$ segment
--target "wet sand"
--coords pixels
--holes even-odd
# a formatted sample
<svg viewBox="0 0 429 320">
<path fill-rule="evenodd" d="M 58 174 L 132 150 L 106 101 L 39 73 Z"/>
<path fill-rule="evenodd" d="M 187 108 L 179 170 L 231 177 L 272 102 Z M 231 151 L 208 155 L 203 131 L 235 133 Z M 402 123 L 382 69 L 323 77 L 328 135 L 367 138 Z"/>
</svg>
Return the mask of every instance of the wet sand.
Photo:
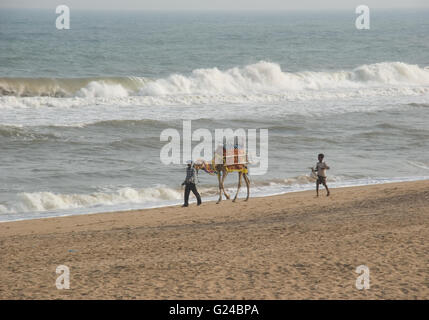
<svg viewBox="0 0 429 320">
<path fill-rule="evenodd" d="M 193 204 L 188 208 L 175 207 L 0 223 L 0 299 L 429 299 L 429 180 L 422 181 L 333 189 L 331 197 L 315 197 L 315 192 L 302 192 L 236 202 L 224 201 L 220 204 L 204 203 L 200 208 Z M 67 265 L 70 270 L 70 290 L 58 290 L 55 285 L 57 275 L 55 271 L 58 265 Z M 354 271 L 359 264 L 368 266 L 370 273 L 370 289 L 358 290 L 355 285 L 358 274 Z"/>
</svg>

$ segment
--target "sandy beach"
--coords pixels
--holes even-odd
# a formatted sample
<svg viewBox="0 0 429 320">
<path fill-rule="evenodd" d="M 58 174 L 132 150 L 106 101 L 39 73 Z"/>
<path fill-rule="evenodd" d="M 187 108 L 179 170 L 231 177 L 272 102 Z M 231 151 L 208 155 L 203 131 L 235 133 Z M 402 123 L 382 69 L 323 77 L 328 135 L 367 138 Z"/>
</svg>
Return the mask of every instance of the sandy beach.
<svg viewBox="0 0 429 320">
<path fill-rule="evenodd" d="M 333 189 L 331 197 L 315 197 L 315 192 L 301 192 L 236 202 L 224 201 L 220 204 L 204 203 L 200 208 L 193 204 L 188 208 L 170 207 L 128 212 L 108 213 L 0 223 L 0 299 L 429 299 L 429 266 L 427 241 L 429 237 L 429 180 L 422 181 Z M 70 270 L 70 290 L 58 290 L 55 285 L 57 275 L 55 271 L 58 265 L 67 265 Z M 367 265 L 370 271 L 370 289 L 358 290 L 355 285 L 358 274 L 354 271 L 358 265 Z"/>
</svg>

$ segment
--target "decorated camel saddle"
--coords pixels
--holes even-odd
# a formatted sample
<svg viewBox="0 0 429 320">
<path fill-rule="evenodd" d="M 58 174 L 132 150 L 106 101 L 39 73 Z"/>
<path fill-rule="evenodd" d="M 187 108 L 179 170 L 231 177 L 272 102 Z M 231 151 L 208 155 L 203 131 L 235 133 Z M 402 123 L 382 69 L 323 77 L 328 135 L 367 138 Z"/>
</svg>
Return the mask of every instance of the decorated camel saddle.
<svg viewBox="0 0 429 320">
<path fill-rule="evenodd" d="M 210 174 L 216 174 L 220 166 L 229 173 L 232 172 L 237 172 L 248 173 L 248 158 L 247 153 L 244 147 L 240 144 L 236 144 L 232 145 L 225 144 L 219 146 L 215 151 L 214 158 L 210 161 L 205 161 L 201 169 Z"/>
</svg>

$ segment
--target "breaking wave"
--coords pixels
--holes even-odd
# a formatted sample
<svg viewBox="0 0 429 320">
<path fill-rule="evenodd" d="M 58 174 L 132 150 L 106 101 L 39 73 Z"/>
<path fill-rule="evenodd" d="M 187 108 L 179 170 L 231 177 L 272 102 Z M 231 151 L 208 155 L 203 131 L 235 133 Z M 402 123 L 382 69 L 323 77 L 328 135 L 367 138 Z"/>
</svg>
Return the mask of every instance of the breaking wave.
<svg viewBox="0 0 429 320">
<path fill-rule="evenodd" d="M 82 214 L 113 211 L 120 211 L 181 204 L 183 190 L 163 186 L 157 187 L 137 189 L 129 187 L 123 188 L 113 192 L 98 192 L 90 194 L 63 194 L 47 192 L 19 193 L 12 205 L 5 203 L 0 204 L 0 221 L 9 221 L 42 217 L 52 217 L 73 214 Z M 251 181 L 251 197 L 259 197 L 313 189 L 315 178 L 309 174 L 283 179 L 278 179 L 267 181 Z M 429 176 L 398 178 L 354 178 L 343 176 L 329 176 L 330 187 L 345 187 L 394 182 L 424 180 L 429 179 Z M 213 186 L 199 186 L 199 191 L 204 200 L 216 200 L 218 193 L 218 187 Z M 234 195 L 236 190 L 236 184 L 231 182 L 225 186 L 230 195 Z M 246 188 L 241 188 L 240 195 L 244 197 Z M 42 213 L 43 215 L 36 215 L 32 213 Z"/>
<path fill-rule="evenodd" d="M 208 97 L 217 97 L 221 100 L 226 97 L 237 96 L 244 97 L 258 95 L 276 95 L 307 90 L 313 91 L 343 89 L 357 89 L 381 87 L 410 86 L 429 86 L 429 67 L 424 68 L 400 62 L 384 62 L 360 66 L 350 71 L 337 71 L 329 72 L 313 71 L 291 72 L 283 71 L 279 64 L 261 61 L 260 62 L 242 67 L 235 67 L 224 71 L 217 68 L 197 69 L 188 75 L 174 74 L 167 77 L 153 80 L 145 77 L 114 77 L 58 79 L 52 78 L 0 78 L 0 95 L 5 96 L 27 97 L 44 96 L 52 97 L 107 98 L 122 98 L 132 96 L 157 97 L 176 97 L 178 101 L 183 100 L 183 96 L 200 96 L 202 100 Z"/>
<path fill-rule="evenodd" d="M 61 97 L 97 97 L 128 96 L 128 93 L 136 91 L 144 85 L 146 79 L 135 77 L 101 77 L 97 78 L 92 78 L 4 78 L 0 78 L 0 95 L 7 96 L 29 97 L 38 96 Z"/>
<path fill-rule="evenodd" d="M 34 131 L 29 128 L 24 127 L 20 126 L 4 125 L 0 125 L 0 137 L 4 138 L 26 140 L 30 141 L 47 140 L 54 140 L 59 138 L 53 134 L 47 133 L 39 133 Z"/>
<path fill-rule="evenodd" d="M 197 69 L 189 76 L 175 74 L 167 78 L 149 82 L 141 89 L 140 93 L 151 96 L 168 95 L 203 95 L 207 94 L 214 95 L 239 95 L 256 93 L 275 94 L 287 91 L 316 90 L 328 89 L 372 87 L 383 85 L 429 85 L 429 69 L 423 69 L 416 65 L 411 65 L 399 62 L 387 62 L 361 66 L 351 71 L 319 72 L 306 71 L 293 73 L 282 71 L 278 64 L 261 61 L 261 62 L 240 68 L 236 67 L 225 71 L 216 68 L 210 69 Z"/>
<path fill-rule="evenodd" d="M 183 196 L 181 189 L 175 189 L 163 186 L 158 187 L 144 188 L 134 188 L 128 187 L 119 189 L 114 192 L 99 192 L 88 194 L 63 194 L 51 192 L 44 192 L 22 193 L 17 194 L 17 198 L 13 205 L 4 205 L 0 204 L 0 213 L 16 213 L 53 211 L 84 208 L 88 209 L 101 206 L 104 208 L 117 205 L 126 204 L 139 204 L 143 206 L 150 204 L 167 202 L 168 201 L 181 200 Z M 296 177 L 285 179 L 279 179 L 267 181 L 252 181 L 252 187 L 260 190 L 279 187 L 299 185 L 305 185 L 316 181 L 311 175 L 302 175 Z M 212 186 L 200 186 L 199 189 L 202 197 L 210 197 L 218 195 L 218 186 L 210 185 Z M 231 193 L 235 192 L 236 186 L 231 178 L 225 188 Z M 331 178 L 331 181 L 336 181 L 337 178 Z"/>
<path fill-rule="evenodd" d="M 100 192 L 89 194 L 61 194 L 50 192 L 19 193 L 17 196 L 17 202 L 13 205 L 8 207 L 4 205 L 0 206 L 0 212 L 6 213 L 25 212 L 38 212 L 85 208 L 89 208 L 97 206 L 109 206 L 121 204 L 142 204 L 160 201 L 180 199 L 182 195 L 176 190 L 165 187 L 160 187 L 136 189 L 128 187 L 123 188 L 111 193 L 104 192 Z"/>
</svg>

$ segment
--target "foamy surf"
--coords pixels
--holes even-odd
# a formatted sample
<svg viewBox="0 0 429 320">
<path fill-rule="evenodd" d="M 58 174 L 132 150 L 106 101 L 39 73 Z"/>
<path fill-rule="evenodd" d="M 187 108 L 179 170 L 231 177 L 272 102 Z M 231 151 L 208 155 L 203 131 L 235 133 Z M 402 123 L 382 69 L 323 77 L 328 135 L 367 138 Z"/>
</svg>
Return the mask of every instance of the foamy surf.
<svg viewBox="0 0 429 320">
<path fill-rule="evenodd" d="M 90 108 L 91 112 L 78 116 L 82 118 L 93 115 L 99 119 L 101 114 L 115 112 L 120 114 L 130 108 L 139 110 L 156 107 L 178 107 L 182 113 L 184 107 L 203 107 L 212 109 L 224 106 L 238 106 L 279 105 L 282 111 L 292 114 L 319 112 L 313 106 L 309 107 L 306 103 L 326 101 L 328 105 L 323 108 L 323 113 L 374 111 L 390 107 L 402 99 L 404 103 L 414 103 L 425 106 L 429 98 L 429 69 L 400 62 L 385 62 L 359 66 L 351 71 L 313 71 L 291 72 L 283 71 L 279 64 L 261 61 L 255 64 L 223 70 L 215 68 L 194 70 L 189 74 L 173 74 L 165 78 L 153 79 L 142 77 L 110 77 L 71 79 L 31 78 L 0 78 L 0 107 L 5 113 L 5 120 L 11 118 L 16 119 L 15 112 L 24 112 L 27 108 L 38 114 L 40 109 L 55 109 L 50 112 L 56 113 L 60 110 Z M 345 105 L 336 105 L 330 101 L 340 101 L 352 102 Z M 175 114 L 173 109 L 154 120 L 163 119 L 171 113 Z M 389 100 L 389 104 L 385 103 L 377 103 L 382 99 Z M 363 99 L 367 101 L 364 105 L 358 102 Z M 148 119 L 153 119 L 153 111 Z M 2 124 L 12 124 L 3 120 Z M 31 119 L 38 119 L 31 114 Z M 110 120 L 109 116 L 104 120 Z"/>
<path fill-rule="evenodd" d="M 119 96 L 128 95 L 129 92 L 134 92 L 141 88 L 148 79 L 129 76 L 131 77 L 101 77 L 79 78 L 0 78 L 0 95 L 5 96 L 34 97 L 34 96 L 65 97 L 70 97 L 75 96 L 84 97 L 105 96 L 103 97 Z"/>
<path fill-rule="evenodd" d="M 178 191 L 167 187 L 142 188 L 138 189 L 128 187 L 120 189 L 115 192 L 98 192 L 90 194 L 60 194 L 52 192 L 44 192 L 22 193 L 17 194 L 17 202 L 8 209 L 4 206 L 0 208 L 0 212 L 5 213 L 13 213 L 38 212 L 73 209 L 100 206 L 100 205 L 107 206 L 116 205 L 126 203 L 130 204 L 135 203 L 141 204 L 165 200 L 175 200 L 180 199 L 181 195 Z"/>
<path fill-rule="evenodd" d="M 115 192 L 99 192 L 91 194 L 59 194 L 52 192 L 21 193 L 17 195 L 17 202 L 11 205 L 0 204 L 0 222 L 35 219 L 73 215 L 144 209 L 177 205 L 182 204 L 183 190 L 179 188 L 175 189 L 164 186 L 137 189 L 129 187 L 120 189 Z M 263 197 L 310 190 L 314 189 L 314 178 L 310 175 L 301 175 L 296 177 L 266 181 L 251 181 L 251 197 Z M 330 188 L 337 188 L 410 181 L 428 180 L 429 176 L 417 177 L 377 178 L 368 178 L 352 179 L 341 176 L 328 178 Z M 199 190 L 204 201 L 215 201 L 218 196 L 218 186 L 200 186 Z M 237 187 L 230 182 L 226 186 L 226 190 L 230 195 L 234 195 Z M 246 191 L 242 188 L 238 197 L 244 197 Z M 192 198 L 191 203 L 196 202 Z"/>
<path fill-rule="evenodd" d="M 0 95 L 5 96 L 30 97 L 40 96 L 59 97 L 76 97 L 87 98 L 102 97 L 106 98 L 136 96 L 156 97 L 165 96 L 191 96 L 214 97 L 218 96 L 277 95 L 292 91 L 314 90 L 361 89 L 378 87 L 403 86 L 429 86 L 429 69 L 401 62 L 384 62 L 359 66 L 353 70 L 288 72 L 281 69 L 281 65 L 271 62 L 261 61 L 250 65 L 223 70 L 217 68 L 199 69 L 194 70 L 189 74 L 173 74 L 165 78 L 155 79 L 144 77 L 112 77 L 59 79 L 53 78 L 0 78 Z"/>
<path fill-rule="evenodd" d="M 175 74 L 167 78 L 149 82 L 141 89 L 140 94 L 152 96 L 167 95 L 242 95 L 256 92 L 264 94 L 275 94 L 286 91 L 316 90 L 350 88 L 361 88 L 390 85 L 429 85 L 429 71 L 416 65 L 411 65 L 400 62 L 386 62 L 360 66 L 351 71 L 318 72 L 312 71 L 306 71 L 293 73 L 282 71 L 279 64 L 262 61 L 242 68 L 237 67 L 223 71 L 216 68 L 194 70 L 190 76 Z"/>
</svg>

